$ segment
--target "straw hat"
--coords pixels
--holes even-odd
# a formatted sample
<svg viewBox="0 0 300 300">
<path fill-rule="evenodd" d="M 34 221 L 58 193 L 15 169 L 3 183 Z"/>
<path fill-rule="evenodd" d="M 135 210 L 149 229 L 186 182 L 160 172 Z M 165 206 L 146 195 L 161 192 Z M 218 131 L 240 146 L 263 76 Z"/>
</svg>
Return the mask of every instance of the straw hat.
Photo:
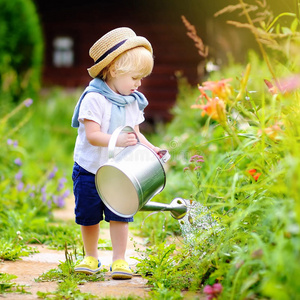
<svg viewBox="0 0 300 300">
<path fill-rule="evenodd" d="M 94 43 L 94 45 L 90 48 L 89 53 L 90 57 L 94 60 L 94 65 L 87 70 L 91 77 L 96 77 L 100 72 L 100 71 L 113 61 L 117 56 L 124 52 L 128 50 L 139 46 L 143 46 L 152 53 L 152 46 L 146 38 L 136 35 L 132 29 L 126 27 L 122 27 L 113 30 L 107 33 Z"/>
</svg>

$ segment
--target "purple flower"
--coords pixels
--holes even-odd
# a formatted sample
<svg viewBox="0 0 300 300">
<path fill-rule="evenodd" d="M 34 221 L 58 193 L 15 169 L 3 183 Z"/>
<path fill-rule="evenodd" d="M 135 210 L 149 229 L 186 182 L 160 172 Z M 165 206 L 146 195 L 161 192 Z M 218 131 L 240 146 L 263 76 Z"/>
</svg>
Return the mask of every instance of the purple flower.
<svg viewBox="0 0 300 300">
<path fill-rule="evenodd" d="M 42 195 L 42 201 L 45 203 L 47 200 L 47 195 L 48 194 L 44 193 Z"/>
<path fill-rule="evenodd" d="M 64 192 L 63 197 L 66 198 L 70 195 L 70 190 L 68 189 Z"/>
<path fill-rule="evenodd" d="M 23 175 L 22 171 L 21 170 L 15 175 L 15 179 L 17 180 L 21 180 L 21 179 Z"/>
<path fill-rule="evenodd" d="M 22 166 L 22 162 L 20 158 L 16 158 L 14 161 L 15 164 L 19 166 Z"/>
<path fill-rule="evenodd" d="M 57 206 L 61 208 L 62 206 L 63 208 L 65 204 L 64 197 L 63 196 L 59 196 L 56 201 Z"/>
<path fill-rule="evenodd" d="M 23 101 L 25 102 L 23 102 L 26 107 L 28 107 L 32 105 L 33 101 L 33 100 L 29 98 L 25 100 Z"/>
<path fill-rule="evenodd" d="M 23 190 L 24 184 L 22 181 L 20 181 L 17 186 L 17 189 L 19 192 Z"/>
<path fill-rule="evenodd" d="M 12 146 L 17 147 L 18 145 L 18 141 L 10 139 L 7 139 L 7 145 L 14 145 Z"/>
<path fill-rule="evenodd" d="M 49 180 L 53 178 L 54 178 L 55 175 L 58 169 L 56 168 L 58 167 L 54 167 L 52 171 L 48 176 L 48 178 Z"/>
<path fill-rule="evenodd" d="M 64 188 L 64 184 L 67 180 L 67 179 L 63 177 L 63 178 L 60 179 L 59 182 L 57 190 L 59 191 L 63 189 Z"/>
</svg>

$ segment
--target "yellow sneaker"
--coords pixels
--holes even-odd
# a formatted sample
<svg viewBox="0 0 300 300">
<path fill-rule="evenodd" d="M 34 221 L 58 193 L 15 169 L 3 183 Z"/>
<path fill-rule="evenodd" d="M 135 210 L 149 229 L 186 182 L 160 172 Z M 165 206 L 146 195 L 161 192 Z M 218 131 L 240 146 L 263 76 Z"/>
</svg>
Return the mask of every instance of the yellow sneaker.
<svg viewBox="0 0 300 300">
<path fill-rule="evenodd" d="M 75 266 L 74 271 L 76 272 L 88 274 L 94 274 L 100 271 L 101 267 L 101 262 L 95 258 L 91 256 L 86 256 L 81 262 Z"/>
<path fill-rule="evenodd" d="M 111 272 L 112 272 L 111 275 L 113 279 L 131 279 L 132 277 L 132 272 L 127 262 L 121 259 L 114 261 L 110 268 Z"/>
</svg>

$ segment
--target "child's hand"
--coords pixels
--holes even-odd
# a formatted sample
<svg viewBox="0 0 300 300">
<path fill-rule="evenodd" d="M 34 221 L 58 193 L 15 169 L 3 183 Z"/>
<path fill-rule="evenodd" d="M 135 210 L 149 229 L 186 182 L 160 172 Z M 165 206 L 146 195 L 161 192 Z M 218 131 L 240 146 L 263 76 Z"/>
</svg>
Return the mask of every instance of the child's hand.
<svg viewBox="0 0 300 300">
<path fill-rule="evenodd" d="M 136 144 L 138 141 L 136 135 L 133 133 L 123 133 L 121 134 L 120 134 L 117 140 L 116 146 L 119 147 L 124 147 L 136 145 Z"/>
<path fill-rule="evenodd" d="M 155 147 L 151 150 L 155 151 L 155 153 L 159 154 L 160 149 L 161 150 L 159 147 Z"/>
</svg>

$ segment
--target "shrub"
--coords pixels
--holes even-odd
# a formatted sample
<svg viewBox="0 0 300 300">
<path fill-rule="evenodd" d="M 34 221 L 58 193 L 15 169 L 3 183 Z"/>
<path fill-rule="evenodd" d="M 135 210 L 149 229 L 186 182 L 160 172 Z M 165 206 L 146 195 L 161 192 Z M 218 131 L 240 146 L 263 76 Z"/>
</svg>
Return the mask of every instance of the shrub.
<svg viewBox="0 0 300 300">
<path fill-rule="evenodd" d="M 0 91 L 0 108 L 2 113 L 9 110 L 9 103 L 16 102 L 20 99 L 24 99 L 28 97 L 35 98 L 36 94 L 40 87 L 40 81 L 43 50 L 43 42 L 41 29 L 35 7 L 31 0 L 16 0 L 12 1 L 0 0 Z"/>
</svg>

